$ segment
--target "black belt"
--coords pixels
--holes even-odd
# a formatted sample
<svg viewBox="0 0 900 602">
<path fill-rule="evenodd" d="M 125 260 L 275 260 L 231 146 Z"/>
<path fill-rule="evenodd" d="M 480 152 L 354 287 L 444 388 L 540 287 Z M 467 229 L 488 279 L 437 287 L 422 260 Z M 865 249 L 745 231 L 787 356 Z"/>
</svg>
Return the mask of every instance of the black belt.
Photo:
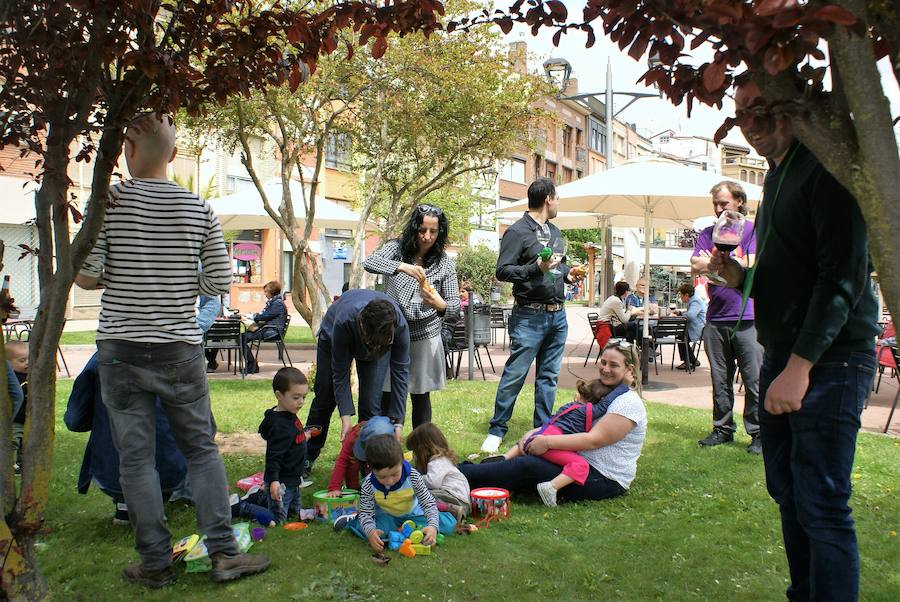
<svg viewBox="0 0 900 602">
<path fill-rule="evenodd" d="M 560 311 L 564 309 L 564 303 L 551 303 L 547 304 L 539 303 L 521 303 L 517 301 L 515 304 L 518 307 L 530 309 L 539 311 L 556 312 Z"/>
</svg>

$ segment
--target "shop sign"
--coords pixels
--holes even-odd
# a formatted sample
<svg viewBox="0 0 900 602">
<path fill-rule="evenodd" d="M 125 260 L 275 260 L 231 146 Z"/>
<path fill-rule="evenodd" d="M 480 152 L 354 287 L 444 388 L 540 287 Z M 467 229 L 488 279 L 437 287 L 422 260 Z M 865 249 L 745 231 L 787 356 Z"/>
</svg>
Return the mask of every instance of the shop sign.
<svg viewBox="0 0 900 602">
<path fill-rule="evenodd" d="M 261 259 L 261 245 L 253 243 L 239 243 L 234 245 L 233 252 L 233 257 L 236 259 L 246 261 L 255 261 Z"/>
</svg>

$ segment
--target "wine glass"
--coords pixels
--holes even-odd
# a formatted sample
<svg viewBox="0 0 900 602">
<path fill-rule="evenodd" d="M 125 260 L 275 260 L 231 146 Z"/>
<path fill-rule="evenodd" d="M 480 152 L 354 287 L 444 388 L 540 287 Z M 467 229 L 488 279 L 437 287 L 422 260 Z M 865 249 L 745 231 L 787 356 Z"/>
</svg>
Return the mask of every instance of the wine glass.
<svg viewBox="0 0 900 602">
<path fill-rule="evenodd" d="M 713 230 L 712 240 L 718 250 L 725 254 L 729 254 L 733 251 L 740 245 L 743 235 L 746 222 L 745 216 L 736 211 L 726 210 L 721 214 L 716 223 Z"/>
<path fill-rule="evenodd" d="M 551 244 L 552 252 L 551 260 L 558 263 L 562 261 L 567 249 L 567 240 L 561 236 Z M 561 271 L 558 266 L 551 269 L 549 273 L 553 274 L 553 280 L 560 275 Z"/>
</svg>

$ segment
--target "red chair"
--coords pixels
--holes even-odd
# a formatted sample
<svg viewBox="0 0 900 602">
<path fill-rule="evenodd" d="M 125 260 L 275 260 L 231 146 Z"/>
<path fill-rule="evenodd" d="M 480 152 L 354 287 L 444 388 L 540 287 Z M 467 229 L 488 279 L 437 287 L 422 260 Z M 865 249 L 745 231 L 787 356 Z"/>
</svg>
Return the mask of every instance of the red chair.
<svg viewBox="0 0 900 602">
<path fill-rule="evenodd" d="M 594 335 L 583 366 L 587 366 L 586 365 L 591 353 L 595 341 L 598 345 L 598 353 L 595 359 L 596 364 L 602 351 L 605 347 L 612 336 L 612 327 L 609 321 L 600 321 L 598 313 L 592 312 L 588 314 L 589 324 Z"/>
<path fill-rule="evenodd" d="M 891 376 L 897 375 L 897 364 L 889 346 L 882 344 L 881 340 L 896 336 L 895 330 L 893 322 L 889 322 L 885 327 L 879 339 L 879 343 L 876 347 L 876 355 L 878 362 L 878 377 L 874 391 L 877 395 L 879 388 L 883 373 L 886 368 L 891 370 Z"/>
</svg>

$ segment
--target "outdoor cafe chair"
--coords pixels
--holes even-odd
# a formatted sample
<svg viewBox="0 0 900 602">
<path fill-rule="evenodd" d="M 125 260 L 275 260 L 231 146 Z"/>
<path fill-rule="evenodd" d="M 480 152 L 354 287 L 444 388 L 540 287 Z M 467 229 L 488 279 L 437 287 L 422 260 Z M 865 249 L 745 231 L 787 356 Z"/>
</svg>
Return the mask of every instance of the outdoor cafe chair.
<svg viewBox="0 0 900 602">
<path fill-rule="evenodd" d="M 204 348 L 217 351 L 227 351 L 227 357 L 228 367 L 231 367 L 231 351 L 235 351 L 236 356 L 234 366 L 234 375 L 239 369 L 243 379 L 246 374 L 244 362 L 243 348 L 241 342 L 241 321 L 236 319 L 225 319 L 221 320 L 215 320 L 204 336 Z"/>
<path fill-rule="evenodd" d="M 452 339 L 448 346 L 449 365 L 451 370 L 455 370 L 454 378 L 458 379 L 461 366 L 463 354 L 469 350 L 467 332 L 465 326 L 465 319 L 460 319 L 455 325 Z M 477 368 L 481 371 L 483 380 L 487 380 L 480 355 L 479 347 L 484 347 L 491 365 L 493 373 L 494 368 L 487 345 L 487 341 L 478 337 L 478 332 L 476 331 L 474 339 L 474 347 L 473 352 Z M 452 354 L 456 354 L 455 361 Z"/>
<path fill-rule="evenodd" d="M 604 348 L 612 336 L 612 326 L 609 321 L 599 321 L 599 314 L 595 312 L 589 312 L 587 317 L 592 335 L 591 342 L 583 366 L 586 366 L 591 354 L 594 343 L 598 343 L 598 352 L 594 362 L 596 364 Z"/>
<path fill-rule="evenodd" d="M 258 339 L 251 342 L 251 351 L 255 347 L 254 357 L 258 363 L 258 356 L 260 351 L 261 345 L 265 343 L 274 344 L 278 351 L 278 358 L 285 367 L 293 365 L 284 341 L 284 337 L 288 330 L 290 323 L 290 313 L 285 316 L 285 324 L 283 330 L 277 333 L 277 337 L 273 337 L 265 339 Z M 288 360 L 285 362 L 285 357 Z"/>
<path fill-rule="evenodd" d="M 887 433 L 890 424 L 894 413 L 900 399 L 900 375 L 895 367 L 894 374 L 898 381 L 898 390 L 892 403 L 886 423 L 883 430 L 883 433 Z M 900 353 L 896 346 L 888 346 L 895 366 L 900 365 Z"/>
<path fill-rule="evenodd" d="M 502 348 L 505 350 L 506 346 L 507 326 L 506 311 L 498 305 L 490 305 L 490 324 L 492 344 L 496 344 L 496 330 L 502 330 L 503 334 L 503 344 Z"/>
<path fill-rule="evenodd" d="M 653 335 L 653 354 L 659 356 L 660 361 L 662 361 L 662 347 L 668 345 L 673 346 L 671 367 L 674 371 L 674 364 L 677 346 L 681 345 L 686 356 L 690 343 L 687 339 L 687 319 L 683 317 L 660 317 Z M 686 367 L 688 372 L 693 372 L 693 366 L 688 362 Z M 658 362 L 654 362 L 655 373 L 658 375 Z"/>
<path fill-rule="evenodd" d="M 874 391 L 877 395 L 883 374 L 886 369 L 890 369 L 892 376 L 897 374 L 897 365 L 892 354 L 888 349 L 889 346 L 882 342 L 885 339 L 896 336 L 896 334 L 893 322 L 887 322 L 879 338 L 879 342 L 876 349 L 876 356 L 878 363 L 878 377 L 875 384 Z"/>
</svg>

